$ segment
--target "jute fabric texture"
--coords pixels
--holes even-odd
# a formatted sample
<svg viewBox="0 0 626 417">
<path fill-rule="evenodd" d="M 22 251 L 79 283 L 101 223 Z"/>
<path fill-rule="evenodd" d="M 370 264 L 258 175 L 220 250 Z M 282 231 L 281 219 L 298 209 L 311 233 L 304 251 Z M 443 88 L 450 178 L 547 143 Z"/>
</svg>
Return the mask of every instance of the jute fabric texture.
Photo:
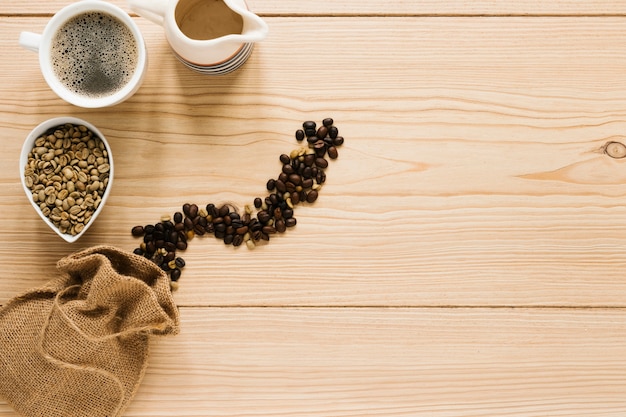
<svg viewBox="0 0 626 417">
<path fill-rule="evenodd" d="M 176 334 L 179 329 L 179 314 L 170 291 L 169 277 L 153 263 L 143 257 L 108 246 L 96 246 L 76 253 L 59 260 L 54 277 L 44 285 L 16 297 L 0 310 L 0 395 L 23 416 L 52 417 L 112 417 L 121 415 L 137 391 L 146 369 L 149 350 L 149 340 L 152 335 Z"/>
</svg>

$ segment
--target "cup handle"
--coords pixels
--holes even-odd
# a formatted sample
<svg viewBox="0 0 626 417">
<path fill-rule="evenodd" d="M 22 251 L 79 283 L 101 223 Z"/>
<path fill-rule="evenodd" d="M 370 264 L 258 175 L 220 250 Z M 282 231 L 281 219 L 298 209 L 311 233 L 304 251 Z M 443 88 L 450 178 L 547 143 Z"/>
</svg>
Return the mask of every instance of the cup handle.
<svg viewBox="0 0 626 417">
<path fill-rule="evenodd" d="M 30 50 L 34 52 L 38 52 L 40 46 L 42 35 L 36 33 L 30 32 L 21 32 L 19 39 L 19 43 L 24 49 Z"/>
<path fill-rule="evenodd" d="M 164 26 L 164 18 L 168 2 L 167 0 L 152 0 L 148 1 L 144 0 L 127 0 L 127 3 L 130 8 L 141 16 L 161 26 Z"/>
</svg>

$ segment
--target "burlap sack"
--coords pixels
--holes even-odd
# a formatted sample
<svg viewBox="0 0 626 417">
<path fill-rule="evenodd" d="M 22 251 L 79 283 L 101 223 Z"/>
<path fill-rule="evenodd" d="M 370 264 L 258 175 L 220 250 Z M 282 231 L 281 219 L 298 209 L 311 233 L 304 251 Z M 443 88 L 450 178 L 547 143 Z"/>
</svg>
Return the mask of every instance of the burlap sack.
<svg viewBox="0 0 626 417">
<path fill-rule="evenodd" d="M 10 301 L 0 312 L 0 395 L 24 416 L 57 417 L 111 417 L 121 415 L 138 388 L 146 368 L 150 335 L 177 334 L 179 326 L 178 310 L 171 297 L 168 277 L 156 265 L 142 257 L 110 247 L 100 246 L 81 251 L 58 261 L 59 277 Z"/>
</svg>

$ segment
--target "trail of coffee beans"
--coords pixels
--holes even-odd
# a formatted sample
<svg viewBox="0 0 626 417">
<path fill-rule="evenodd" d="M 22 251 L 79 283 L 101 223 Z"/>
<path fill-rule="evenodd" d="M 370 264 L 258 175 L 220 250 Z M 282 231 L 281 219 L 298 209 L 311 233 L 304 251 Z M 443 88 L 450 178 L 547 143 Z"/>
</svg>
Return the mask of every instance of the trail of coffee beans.
<svg viewBox="0 0 626 417">
<path fill-rule="evenodd" d="M 266 186 L 269 196 L 255 198 L 252 205 L 246 205 L 243 210 L 231 204 L 216 205 L 211 203 L 201 207 L 193 203 L 185 203 L 180 211 L 164 216 L 156 224 L 139 225 L 132 228 L 131 234 L 144 240 L 133 253 L 146 257 L 161 267 L 170 277 L 173 289 L 177 288 L 185 262 L 183 258 L 178 256 L 176 251 L 184 251 L 192 239 L 197 236 L 211 235 L 229 245 L 238 246 L 245 245 L 250 249 L 269 240 L 272 235 L 284 233 L 298 223 L 294 215 L 294 207 L 302 203 L 312 203 L 317 200 L 320 189 L 326 180 L 325 170 L 328 166 L 328 159 L 335 159 L 339 156 L 337 148 L 343 144 L 344 138 L 340 136 L 332 118 L 325 118 L 319 128 L 315 121 L 305 121 L 295 133 L 296 140 L 306 145 L 294 150 L 289 154 L 281 154 L 279 158 L 282 165 L 280 174 L 275 178 L 268 179 Z"/>
</svg>

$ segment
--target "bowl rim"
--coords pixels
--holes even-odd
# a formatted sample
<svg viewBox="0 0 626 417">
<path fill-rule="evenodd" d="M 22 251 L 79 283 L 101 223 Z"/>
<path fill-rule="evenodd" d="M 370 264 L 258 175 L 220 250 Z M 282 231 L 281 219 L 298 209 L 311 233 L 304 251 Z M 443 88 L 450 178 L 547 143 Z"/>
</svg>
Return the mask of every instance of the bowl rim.
<svg viewBox="0 0 626 417">
<path fill-rule="evenodd" d="M 19 167 L 19 171 L 22 187 L 29 201 L 41 219 L 59 236 L 68 243 L 73 243 L 83 236 L 95 221 L 103 209 L 111 191 L 114 175 L 114 167 L 113 156 L 110 145 L 107 139 L 98 128 L 89 122 L 80 118 L 69 116 L 61 116 L 46 120 L 42 122 L 30 131 L 23 143 L 20 156 Z M 39 207 L 33 200 L 32 193 L 26 184 L 24 172 L 28 161 L 28 155 L 33 148 L 36 139 L 41 136 L 44 132 L 53 127 L 62 125 L 67 123 L 85 126 L 101 139 L 107 151 L 108 155 L 110 169 L 109 172 L 109 181 L 104 191 L 101 202 L 81 232 L 75 235 L 63 233 L 45 216 Z"/>
</svg>

